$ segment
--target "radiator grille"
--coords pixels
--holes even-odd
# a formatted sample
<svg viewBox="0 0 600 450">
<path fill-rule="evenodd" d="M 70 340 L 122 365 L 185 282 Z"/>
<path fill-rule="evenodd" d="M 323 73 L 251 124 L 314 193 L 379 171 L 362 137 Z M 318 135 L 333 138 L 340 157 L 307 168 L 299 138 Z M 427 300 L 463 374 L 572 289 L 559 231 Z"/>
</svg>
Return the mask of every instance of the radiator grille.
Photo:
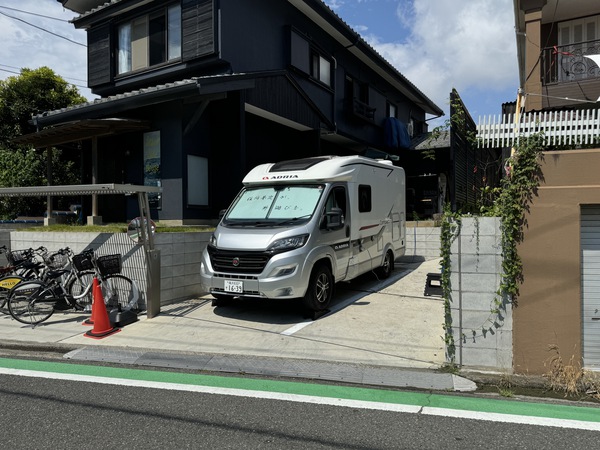
<svg viewBox="0 0 600 450">
<path fill-rule="evenodd" d="M 258 251 L 254 252 L 250 251 L 238 251 L 222 250 L 209 246 L 208 251 L 213 269 L 217 272 L 236 273 L 241 273 L 260 274 L 269 260 L 271 255 L 267 253 Z"/>
</svg>

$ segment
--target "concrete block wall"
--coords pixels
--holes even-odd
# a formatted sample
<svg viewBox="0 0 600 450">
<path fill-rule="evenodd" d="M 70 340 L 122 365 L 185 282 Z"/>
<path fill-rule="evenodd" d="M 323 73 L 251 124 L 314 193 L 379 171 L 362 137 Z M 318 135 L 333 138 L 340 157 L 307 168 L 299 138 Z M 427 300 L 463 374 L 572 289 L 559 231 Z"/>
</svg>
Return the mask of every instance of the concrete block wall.
<svg viewBox="0 0 600 450">
<path fill-rule="evenodd" d="M 407 224 L 406 233 L 406 251 L 404 256 L 399 261 L 409 261 L 417 259 L 425 260 L 436 259 L 440 257 L 440 227 L 434 227 L 431 222 L 412 222 Z"/>
<path fill-rule="evenodd" d="M 512 307 L 502 300 L 499 309 L 496 304 L 497 294 L 501 279 L 501 266 L 502 262 L 501 249 L 500 218 L 463 218 L 460 234 L 452 244 L 451 251 L 451 280 L 452 296 L 451 303 L 453 330 L 456 348 L 456 362 L 464 367 L 493 370 L 512 371 Z"/>
<path fill-rule="evenodd" d="M 498 315 L 494 313 L 496 293 L 500 283 L 501 259 L 499 218 L 463 218 L 460 236 L 452 243 L 451 270 L 453 331 L 455 338 L 457 363 L 465 367 L 512 371 L 512 317 L 510 305 L 503 304 Z M 191 233 L 155 233 L 155 247 L 161 252 L 161 304 L 167 304 L 182 299 L 205 295 L 199 281 L 200 255 L 210 238 L 211 232 Z M 136 281 L 142 292 L 146 292 L 146 267 L 145 254 L 141 245 L 135 244 L 123 233 L 71 233 L 10 231 L 10 248 L 14 250 L 45 246 L 51 251 L 68 246 L 76 253 L 91 247 L 101 254 L 121 253 L 123 257 L 123 273 Z M 407 227 L 407 252 L 400 260 L 426 260 L 440 258 L 440 228 L 431 226 Z M 139 308 L 145 309 L 145 298 Z"/>
<path fill-rule="evenodd" d="M 161 251 L 161 304 L 169 303 L 181 299 L 205 295 L 200 282 L 200 264 L 201 254 L 210 238 L 212 232 L 189 232 L 185 233 L 156 233 L 155 238 L 155 248 Z"/>
<path fill-rule="evenodd" d="M 11 231 L 10 236 L 10 246 L 11 250 L 45 247 L 51 252 L 68 246 L 76 254 L 91 247 L 100 255 L 104 255 L 120 253 L 123 257 L 123 268 L 122 273 L 136 282 L 142 294 L 142 298 L 139 306 L 142 310 L 146 308 L 145 294 L 147 287 L 147 267 L 145 253 L 142 245 L 133 243 L 125 233 L 101 233 L 79 232 L 72 233 L 54 232 L 21 232 Z M 210 237 L 210 232 L 189 232 L 185 233 L 155 233 L 155 248 L 161 251 L 161 304 L 167 304 L 182 299 L 203 295 L 204 293 L 199 282 L 200 255 Z"/>
</svg>

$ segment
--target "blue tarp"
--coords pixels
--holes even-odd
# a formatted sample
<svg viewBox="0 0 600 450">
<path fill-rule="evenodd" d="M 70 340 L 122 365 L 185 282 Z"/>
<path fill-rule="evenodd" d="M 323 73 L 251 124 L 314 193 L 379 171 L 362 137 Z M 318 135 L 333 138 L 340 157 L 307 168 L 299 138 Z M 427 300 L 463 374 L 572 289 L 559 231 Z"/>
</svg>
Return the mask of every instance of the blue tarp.
<svg viewBox="0 0 600 450">
<path fill-rule="evenodd" d="M 410 148 L 411 139 L 406 125 L 396 118 L 389 117 L 385 120 L 384 127 L 384 141 L 386 146 L 390 148 Z"/>
</svg>

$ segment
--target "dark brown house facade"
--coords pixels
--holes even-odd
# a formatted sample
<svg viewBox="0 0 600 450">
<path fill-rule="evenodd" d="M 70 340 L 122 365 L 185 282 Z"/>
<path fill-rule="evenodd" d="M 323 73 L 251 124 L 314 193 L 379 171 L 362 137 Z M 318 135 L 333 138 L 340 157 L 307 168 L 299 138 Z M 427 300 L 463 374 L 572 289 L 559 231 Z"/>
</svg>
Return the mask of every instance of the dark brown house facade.
<svg viewBox="0 0 600 450">
<path fill-rule="evenodd" d="M 100 99 L 62 110 L 45 112 L 33 118 L 41 132 L 23 139 L 36 146 L 59 145 L 62 141 L 80 142 L 84 160 L 82 182 L 150 184 L 162 186 L 162 195 L 151 199 L 152 218 L 171 223 L 211 223 L 217 219 L 219 210 L 225 208 L 239 190 L 243 176 L 256 164 L 327 154 L 362 154 L 370 151 L 396 155 L 411 142 L 386 139 L 386 123 L 391 123 L 405 134 L 414 136 L 427 131 L 427 116 L 441 116 L 444 112 L 387 62 L 321 0 L 288 0 L 275 2 L 267 0 L 175 0 L 171 1 L 117 0 L 105 1 L 61 0 L 63 6 L 80 14 L 72 20 L 75 27 L 88 31 L 88 86 Z M 135 216 L 135 201 L 123 199 L 121 204 L 106 204 L 99 198 L 99 213 L 105 221 L 120 221 Z M 45 133 L 61 136 L 52 141 L 43 139 Z M 100 123 L 113 125 L 107 128 L 97 128 Z"/>
</svg>

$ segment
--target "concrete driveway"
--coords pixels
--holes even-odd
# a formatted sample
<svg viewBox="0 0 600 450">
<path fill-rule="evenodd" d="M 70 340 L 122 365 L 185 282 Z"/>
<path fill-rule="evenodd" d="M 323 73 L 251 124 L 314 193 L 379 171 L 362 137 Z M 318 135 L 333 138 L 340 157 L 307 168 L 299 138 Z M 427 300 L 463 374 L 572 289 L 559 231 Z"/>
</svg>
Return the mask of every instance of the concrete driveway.
<svg viewBox="0 0 600 450">
<path fill-rule="evenodd" d="M 213 308 L 209 296 L 179 302 L 162 307 L 160 315 L 151 319 L 141 316 L 138 322 L 123 327 L 120 332 L 100 340 L 91 339 L 83 335 L 88 328 L 80 323 L 89 316 L 70 313 L 56 313 L 46 322 L 34 328 L 15 321 L 8 316 L 0 316 L 0 340 L 61 345 L 71 348 L 93 346 L 231 355 L 272 357 L 422 369 L 434 369 L 444 364 L 443 323 L 444 319 L 443 302 L 440 297 L 425 297 L 424 292 L 427 272 L 439 272 L 439 260 L 410 263 L 397 263 L 394 273 L 388 280 L 378 281 L 373 274 L 367 274 L 351 282 L 338 285 L 330 313 L 315 321 L 303 318 L 298 303 L 278 303 L 248 300 L 236 302 L 230 306 Z"/>
</svg>

